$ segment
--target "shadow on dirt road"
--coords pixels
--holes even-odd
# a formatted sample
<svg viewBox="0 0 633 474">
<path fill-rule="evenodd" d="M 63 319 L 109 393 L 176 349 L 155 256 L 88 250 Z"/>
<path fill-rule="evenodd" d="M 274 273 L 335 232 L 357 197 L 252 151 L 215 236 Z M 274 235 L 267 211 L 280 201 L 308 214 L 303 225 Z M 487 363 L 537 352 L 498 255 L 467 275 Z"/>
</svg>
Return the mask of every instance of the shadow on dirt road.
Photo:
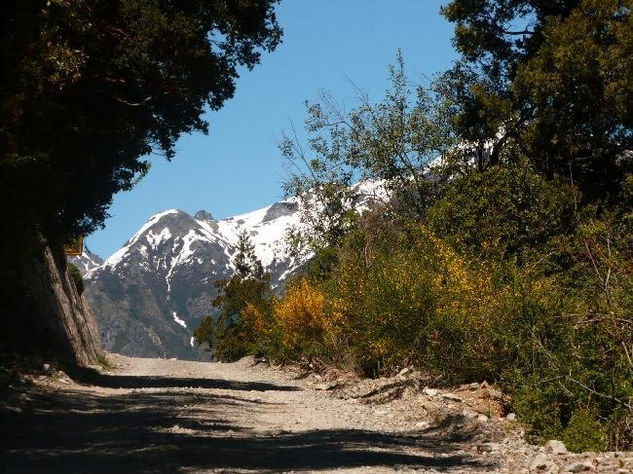
<svg viewBox="0 0 633 474">
<path fill-rule="evenodd" d="M 0 473 L 81 473 L 108 474 L 174 472 L 235 472 L 246 471 L 269 472 L 300 471 L 371 467 L 376 466 L 425 469 L 476 468 L 476 462 L 470 458 L 454 454 L 455 445 L 427 434 L 397 435 L 359 430 L 316 430 L 300 432 L 259 432 L 238 419 L 256 419 L 259 412 L 276 409 L 279 404 L 239 397 L 239 391 L 283 390 L 298 389 L 271 384 L 182 378 L 114 376 L 101 375 L 91 381 L 105 387 L 143 388 L 140 390 L 93 390 L 82 388 L 46 389 L 35 387 L 28 392 L 31 399 L 24 414 L 4 420 L 0 434 Z M 234 394 L 192 389 L 188 387 L 219 388 L 238 391 Z"/>
<path fill-rule="evenodd" d="M 77 369 L 68 373 L 73 377 L 73 379 L 86 384 L 109 388 L 125 388 L 129 389 L 152 388 L 199 388 L 244 391 L 296 391 L 301 390 L 294 386 L 290 386 L 261 382 L 248 382 L 211 378 L 196 378 L 153 376 L 116 375 L 104 374 L 92 369 Z"/>
</svg>

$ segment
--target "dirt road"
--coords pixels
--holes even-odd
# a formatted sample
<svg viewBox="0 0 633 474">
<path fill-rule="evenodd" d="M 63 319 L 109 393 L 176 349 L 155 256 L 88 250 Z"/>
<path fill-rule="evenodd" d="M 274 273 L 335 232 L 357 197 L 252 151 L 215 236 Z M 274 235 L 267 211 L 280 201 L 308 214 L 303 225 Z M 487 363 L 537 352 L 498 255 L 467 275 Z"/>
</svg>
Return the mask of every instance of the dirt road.
<svg viewBox="0 0 633 474">
<path fill-rule="evenodd" d="M 36 378 L 30 388 L 17 394 L 0 425 L 0 473 L 109 473 L 298 472 L 478 472 L 525 472 L 539 455 L 554 471 L 575 460 L 594 470 L 607 463 L 587 456 L 552 460 L 553 455 L 523 442 L 517 424 L 488 411 L 489 416 L 476 412 L 479 389 L 464 387 L 462 392 L 448 393 L 408 388 L 406 376 L 379 384 L 363 385 L 362 381 L 342 388 L 315 375 L 299 379 L 291 373 L 270 368 L 247 359 L 231 364 L 224 364 L 155 359 L 135 359 L 114 355 L 110 358 L 117 368 L 109 374 L 82 374 L 80 384 L 59 374 Z M 614 457 L 608 457 L 608 470 L 621 468 Z"/>
</svg>

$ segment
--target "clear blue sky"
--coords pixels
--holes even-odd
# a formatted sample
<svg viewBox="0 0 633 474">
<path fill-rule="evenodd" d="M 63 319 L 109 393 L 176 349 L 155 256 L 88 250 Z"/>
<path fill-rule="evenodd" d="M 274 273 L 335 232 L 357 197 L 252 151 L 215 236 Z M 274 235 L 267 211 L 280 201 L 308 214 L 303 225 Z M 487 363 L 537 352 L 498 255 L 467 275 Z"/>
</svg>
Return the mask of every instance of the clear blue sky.
<svg viewBox="0 0 633 474">
<path fill-rule="evenodd" d="M 221 111 L 205 115 L 210 124 L 210 135 L 196 134 L 182 137 L 177 144 L 175 159 L 171 162 L 154 156 L 150 173 L 132 190 L 115 196 L 105 228 L 89 236 L 85 242 L 92 251 L 105 258 L 115 251 L 153 214 L 169 208 L 178 208 L 192 214 L 203 208 L 219 219 L 270 205 L 284 196 L 281 187 L 284 176 L 283 162 L 276 144 L 282 130 L 287 129 L 291 120 L 298 128 L 303 125 L 305 100 L 315 99 L 320 89 L 326 89 L 350 107 L 354 104 L 354 92 L 349 79 L 378 100 L 387 86 L 387 66 L 393 62 L 398 48 L 403 51 L 408 74 L 413 78 L 420 76 L 430 77 L 448 68 L 457 56 L 451 45 L 453 27 L 438 12 L 446 0 L 282 0 L 277 10 L 278 20 L 284 30 L 283 43 L 271 54 L 264 54 L 260 64 L 251 71 L 245 70 L 238 80 L 236 95 Z"/>
</svg>

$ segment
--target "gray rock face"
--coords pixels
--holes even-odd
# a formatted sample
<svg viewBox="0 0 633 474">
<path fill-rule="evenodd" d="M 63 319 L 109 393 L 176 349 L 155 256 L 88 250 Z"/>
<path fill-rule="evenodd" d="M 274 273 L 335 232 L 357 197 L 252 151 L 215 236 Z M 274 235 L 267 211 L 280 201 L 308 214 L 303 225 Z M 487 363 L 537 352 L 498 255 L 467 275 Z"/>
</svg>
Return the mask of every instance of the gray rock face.
<svg viewBox="0 0 633 474">
<path fill-rule="evenodd" d="M 569 464 L 563 468 L 563 472 L 575 473 L 593 471 L 593 464 L 586 462 L 575 462 Z"/>
<path fill-rule="evenodd" d="M 204 210 L 199 210 L 194 216 L 195 220 L 200 220 L 208 222 L 215 222 L 215 220 L 212 215 L 212 214 Z"/>
<path fill-rule="evenodd" d="M 548 459 L 544 454 L 538 454 L 531 463 L 529 468 L 531 472 L 540 472 L 544 473 L 547 472 L 552 472 L 556 468 L 555 464 Z"/>
<path fill-rule="evenodd" d="M 568 452 L 563 442 L 558 440 L 549 440 L 544 447 L 546 452 L 557 455 L 564 455 L 568 453 Z"/>
<path fill-rule="evenodd" d="M 289 216 L 297 212 L 299 208 L 298 202 L 288 201 L 274 203 L 267 211 L 263 219 L 263 222 L 267 222 L 275 220 L 283 216 Z"/>
<path fill-rule="evenodd" d="M 38 252 L 23 262 L 21 281 L 29 291 L 24 300 L 24 318 L 30 320 L 29 326 L 35 329 L 41 339 L 47 341 L 47 345 L 61 358 L 81 366 L 95 364 L 101 349 L 94 316 L 89 305 L 78 292 L 64 264 L 55 258 L 46 240 L 41 237 Z"/>
</svg>

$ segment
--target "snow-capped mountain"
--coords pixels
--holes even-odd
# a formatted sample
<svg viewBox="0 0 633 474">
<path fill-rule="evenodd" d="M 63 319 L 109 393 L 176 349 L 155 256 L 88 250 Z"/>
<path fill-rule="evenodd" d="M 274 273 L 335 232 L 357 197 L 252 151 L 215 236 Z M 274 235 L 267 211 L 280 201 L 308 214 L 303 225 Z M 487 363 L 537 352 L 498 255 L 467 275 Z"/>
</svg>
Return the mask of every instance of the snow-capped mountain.
<svg viewBox="0 0 633 474">
<path fill-rule="evenodd" d="M 90 251 L 90 250 L 86 248 L 81 256 L 76 256 L 70 257 L 70 261 L 77 266 L 81 273 L 83 275 L 96 268 L 103 264 L 103 259 Z"/>
<path fill-rule="evenodd" d="M 257 256 L 270 274 L 273 286 L 279 286 L 302 265 L 309 256 L 298 256 L 291 253 L 286 238 L 289 229 L 301 226 L 300 200 L 291 198 L 252 212 L 216 221 L 209 212 L 201 211 L 192 216 L 181 210 L 172 209 L 154 215 L 117 251 L 97 267 L 89 269 L 84 276 L 87 284 L 86 294 L 94 309 L 100 328 L 103 345 L 108 350 L 136 356 L 195 358 L 205 357 L 200 349 L 192 344 L 192 334 L 202 318 L 212 312 L 211 302 L 218 293 L 212 284 L 216 279 L 229 278 L 234 274 L 233 260 L 240 233 L 247 231 Z M 364 183 L 355 187 L 354 207 L 364 210 L 373 199 L 384 198 L 377 185 Z"/>
</svg>

